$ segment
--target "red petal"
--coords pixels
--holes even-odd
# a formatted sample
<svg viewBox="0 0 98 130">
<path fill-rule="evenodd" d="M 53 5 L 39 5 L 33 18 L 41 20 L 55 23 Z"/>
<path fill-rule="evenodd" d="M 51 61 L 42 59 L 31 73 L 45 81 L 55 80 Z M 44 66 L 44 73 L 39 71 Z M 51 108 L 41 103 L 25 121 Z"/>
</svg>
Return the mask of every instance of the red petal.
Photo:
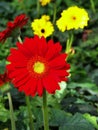
<svg viewBox="0 0 98 130">
<path fill-rule="evenodd" d="M 62 45 L 61 47 L 60 43 L 56 43 L 54 44 L 53 40 L 49 40 L 51 41 L 48 41 L 48 48 L 45 58 L 46 56 L 46 59 L 50 60 L 54 58 L 58 55 L 59 55 L 59 54 L 62 49 Z"/>
<path fill-rule="evenodd" d="M 43 83 L 46 90 L 51 94 L 53 94 L 55 91 L 60 89 L 59 84 L 58 86 L 58 81 L 57 83 L 55 79 L 52 75 L 48 75 L 48 76 L 43 78 Z"/>
<path fill-rule="evenodd" d="M 6 64 L 6 69 L 10 71 L 16 70 L 15 69 L 15 68 L 12 64 L 8 64 L 7 66 Z"/>
<path fill-rule="evenodd" d="M 57 74 L 56 75 L 64 77 L 62 76 L 68 76 L 69 74 L 66 70 L 62 69 L 64 70 L 53 70 L 53 73 Z"/>
<path fill-rule="evenodd" d="M 29 50 L 28 52 L 28 49 L 24 47 L 24 45 L 18 42 L 17 45 L 18 48 L 21 53 L 22 53 L 27 57 L 32 57 L 32 52 L 31 54 Z M 29 43 L 28 42 L 28 44 L 29 44 Z"/>
<path fill-rule="evenodd" d="M 56 69 L 57 68 L 66 66 L 66 60 L 65 62 L 67 55 L 68 54 L 62 54 L 58 56 L 49 62 L 49 64 L 51 67 Z"/>
<path fill-rule="evenodd" d="M 15 27 L 19 27 L 22 28 L 28 21 L 28 19 L 25 14 L 22 14 L 20 15 L 15 18 L 13 23 Z"/>
<path fill-rule="evenodd" d="M 27 50 L 28 48 L 29 53 L 30 51 L 32 55 L 46 56 L 45 55 L 45 54 L 47 51 L 47 45 L 46 41 L 44 37 L 40 38 L 36 35 L 35 34 L 34 38 L 25 38 L 24 42 L 24 46 Z"/>
<path fill-rule="evenodd" d="M 42 37 L 38 40 L 40 40 L 38 43 L 38 53 L 39 55 L 44 57 L 46 55 L 47 51 L 47 46 L 46 39 L 43 37 Z"/>
<path fill-rule="evenodd" d="M 42 80 L 40 79 L 38 80 L 38 84 L 37 91 L 39 96 L 42 96 L 43 92 L 44 85 L 43 87 Z"/>
<path fill-rule="evenodd" d="M 12 22 L 8 22 L 7 25 L 8 28 L 13 29 L 14 25 Z"/>
<path fill-rule="evenodd" d="M 30 75 L 26 74 L 28 75 L 25 74 L 24 77 L 22 74 L 21 77 L 17 77 L 12 81 L 13 83 L 16 87 L 20 87 L 21 85 L 25 85 L 30 79 L 31 78 Z"/>
<path fill-rule="evenodd" d="M 68 78 L 66 77 L 60 77 L 60 81 L 68 81 Z"/>
<path fill-rule="evenodd" d="M 25 73 L 26 75 L 28 72 L 26 69 L 22 68 L 20 69 L 15 69 L 14 71 L 10 71 L 9 76 L 11 78 L 13 78 L 17 76 L 19 77 L 23 75 L 23 77 Z"/>
<path fill-rule="evenodd" d="M 11 55 L 9 56 L 8 56 L 7 60 L 10 61 L 15 61 L 13 62 L 17 61 L 21 61 L 20 62 L 24 60 L 25 61 L 27 61 L 27 57 L 22 54 L 19 50 L 12 48 L 9 50 L 11 51 Z"/>
<path fill-rule="evenodd" d="M 38 42 L 36 43 L 34 39 L 35 38 L 25 38 L 24 43 L 24 47 L 33 55 L 31 56 L 38 55 Z"/>
<path fill-rule="evenodd" d="M 19 88 L 19 91 L 25 91 L 23 92 L 27 95 L 35 96 L 37 88 L 37 79 L 31 78 L 27 83 Z"/>
</svg>

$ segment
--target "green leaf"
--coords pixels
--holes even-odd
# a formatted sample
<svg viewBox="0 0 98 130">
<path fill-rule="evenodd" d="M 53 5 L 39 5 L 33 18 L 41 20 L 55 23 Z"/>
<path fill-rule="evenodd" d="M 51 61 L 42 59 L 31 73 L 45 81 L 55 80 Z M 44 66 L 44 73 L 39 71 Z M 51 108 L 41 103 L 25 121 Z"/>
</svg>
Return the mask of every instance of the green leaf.
<svg viewBox="0 0 98 130">
<path fill-rule="evenodd" d="M 7 93 L 11 88 L 9 84 L 10 83 L 6 83 L 3 85 L 2 86 L 0 89 L 0 90 L 2 94 Z"/>
<path fill-rule="evenodd" d="M 72 0 L 67 0 L 69 1 L 65 0 L 64 0 L 65 4 L 69 7 L 69 6 L 78 5 L 79 3 Z"/>
<path fill-rule="evenodd" d="M 98 130 L 98 126 L 96 117 L 94 116 L 89 115 L 91 114 L 86 113 L 83 115 L 85 119 L 87 119 L 90 123 L 94 125 L 94 127 Z"/>
<path fill-rule="evenodd" d="M 67 86 L 66 82 L 63 81 L 59 83 L 60 87 L 60 90 L 57 90 L 54 96 L 58 99 L 58 102 L 62 102 L 61 101 L 65 96 L 67 92 L 66 91 L 66 86 Z"/>
<path fill-rule="evenodd" d="M 25 106 L 20 106 L 19 108 L 19 112 L 18 110 L 16 114 L 18 119 L 17 122 L 17 130 L 23 130 L 27 129 L 29 125 L 29 121 L 27 107 Z"/>
<path fill-rule="evenodd" d="M 7 12 L 7 14 L 10 10 L 10 4 L 7 2 L 2 2 L 4 1 L 0 2 L 0 13 L 4 13 Z"/>
<path fill-rule="evenodd" d="M 50 111 L 50 117 L 51 117 L 49 122 L 50 126 L 58 126 L 59 128 L 59 130 L 95 130 L 92 124 L 85 119 L 82 115 L 83 114 L 77 113 L 75 115 L 71 115 L 71 114 L 65 112 L 65 111 L 57 109 L 53 109 L 53 107 Z"/>
<path fill-rule="evenodd" d="M 1 62 L 0 60 L 0 74 L 3 74 L 5 69 L 6 60 L 4 58 Z"/>
<path fill-rule="evenodd" d="M 5 108 L 3 104 L 1 102 L 0 105 L 0 121 L 5 122 L 10 118 L 9 115 L 10 117 L 9 111 L 6 109 Z"/>
<path fill-rule="evenodd" d="M 69 82 L 68 88 L 70 88 L 74 89 L 78 87 L 82 87 L 80 88 L 91 90 L 93 92 L 98 93 L 98 88 L 95 83 L 91 82 L 82 82 L 84 83 L 71 82 L 70 84 Z"/>
<path fill-rule="evenodd" d="M 67 121 L 68 120 L 70 116 L 64 111 L 59 109 L 52 109 L 54 108 L 50 109 L 50 118 L 51 116 L 50 121 L 50 125 L 53 126 L 60 126 L 64 125 L 65 121 L 66 123 Z"/>
<path fill-rule="evenodd" d="M 59 130 L 95 130 L 91 124 L 87 121 L 86 121 L 84 117 L 83 119 L 83 116 L 81 114 L 77 113 L 75 115 L 68 120 L 61 126 L 60 126 Z"/>
</svg>

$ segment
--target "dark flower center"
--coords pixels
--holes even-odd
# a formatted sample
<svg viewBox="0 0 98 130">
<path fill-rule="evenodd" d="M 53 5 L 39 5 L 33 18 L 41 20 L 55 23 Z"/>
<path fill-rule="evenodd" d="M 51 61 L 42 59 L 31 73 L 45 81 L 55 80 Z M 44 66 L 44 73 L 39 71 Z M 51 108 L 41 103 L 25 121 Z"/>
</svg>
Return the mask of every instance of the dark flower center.
<svg viewBox="0 0 98 130">
<path fill-rule="evenodd" d="M 74 20 L 76 20 L 76 17 L 74 16 L 71 18 Z"/>
<path fill-rule="evenodd" d="M 41 32 L 44 33 L 46 31 L 43 29 L 41 29 Z"/>
</svg>

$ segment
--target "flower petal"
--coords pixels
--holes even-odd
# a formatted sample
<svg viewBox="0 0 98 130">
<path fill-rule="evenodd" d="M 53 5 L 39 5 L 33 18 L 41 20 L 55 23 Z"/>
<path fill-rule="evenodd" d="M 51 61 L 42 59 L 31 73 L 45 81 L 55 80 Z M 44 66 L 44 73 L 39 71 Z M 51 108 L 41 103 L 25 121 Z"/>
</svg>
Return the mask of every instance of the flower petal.
<svg viewBox="0 0 98 130">
<path fill-rule="evenodd" d="M 44 87 L 43 88 L 42 80 L 40 79 L 38 80 L 38 84 L 37 91 L 39 96 L 42 96 Z"/>
<path fill-rule="evenodd" d="M 65 62 L 67 55 L 68 54 L 61 54 L 59 55 L 50 61 L 49 64 L 52 68 L 56 68 L 65 66 L 66 64 L 66 60 Z"/>
<path fill-rule="evenodd" d="M 43 84 L 46 90 L 51 94 L 53 94 L 55 91 L 60 89 L 60 88 L 54 77 L 51 75 L 49 75 L 43 78 Z"/>
<path fill-rule="evenodd" d="M 50 60 L 59 55 L 59 54 L 62 49 L 61 45 L 59 44 L 61 43 L 56 43 L 54 44 L 53 40 L 49 40 L 48 43 L 48 49 L 46 54 L 45 57 L 46 58 L 49 60 Z"/>
</svg>

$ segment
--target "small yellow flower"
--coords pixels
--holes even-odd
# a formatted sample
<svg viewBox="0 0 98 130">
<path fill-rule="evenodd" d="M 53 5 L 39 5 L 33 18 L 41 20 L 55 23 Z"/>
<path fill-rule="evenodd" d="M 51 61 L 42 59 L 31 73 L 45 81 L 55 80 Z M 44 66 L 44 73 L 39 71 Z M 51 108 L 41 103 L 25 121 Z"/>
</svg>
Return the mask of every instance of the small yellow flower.
<svg viewBox="0 0 98 130">
<path fill-rule="evenodd" d="M 43 20 L 49 21 L 50 20 L 50 16 L 46 15 L 42 15 L 41 19 L 45 19 Z"/>
<path fill-rule="evenodd" d="M 44 15 L 39 19 L 35 19 L 31 24 L 32 30 L 35 32 L 33 33 L 39 36 L 39 37 L 44 36 L 45 38 L 49 36 L 53 33 L 54 29 L 53 24 L 49 21 L 50 17 L 46 15 Z"/>
<path fill-rule="evenodd" d="M 65 9 L 61 14 L 61 18 L 60 19 L 56 21 L 56 24 L 61 31 L 64 32 L 66 30 L 75 29 L 82 28 L 82 29 L 89 24 L 88 23 L 89 18 L 88 14 L 85 9 L 80 8 L 76 6 L 71 6 L 73 7 L 69 7 L 66 11 Z"/>
<path fill-rule="evenodd" d="M 51 0 L 39 0 L 42 6 L 44 6 L 48 4 L 48 2 L 49 4 Z"/>
</svg>

